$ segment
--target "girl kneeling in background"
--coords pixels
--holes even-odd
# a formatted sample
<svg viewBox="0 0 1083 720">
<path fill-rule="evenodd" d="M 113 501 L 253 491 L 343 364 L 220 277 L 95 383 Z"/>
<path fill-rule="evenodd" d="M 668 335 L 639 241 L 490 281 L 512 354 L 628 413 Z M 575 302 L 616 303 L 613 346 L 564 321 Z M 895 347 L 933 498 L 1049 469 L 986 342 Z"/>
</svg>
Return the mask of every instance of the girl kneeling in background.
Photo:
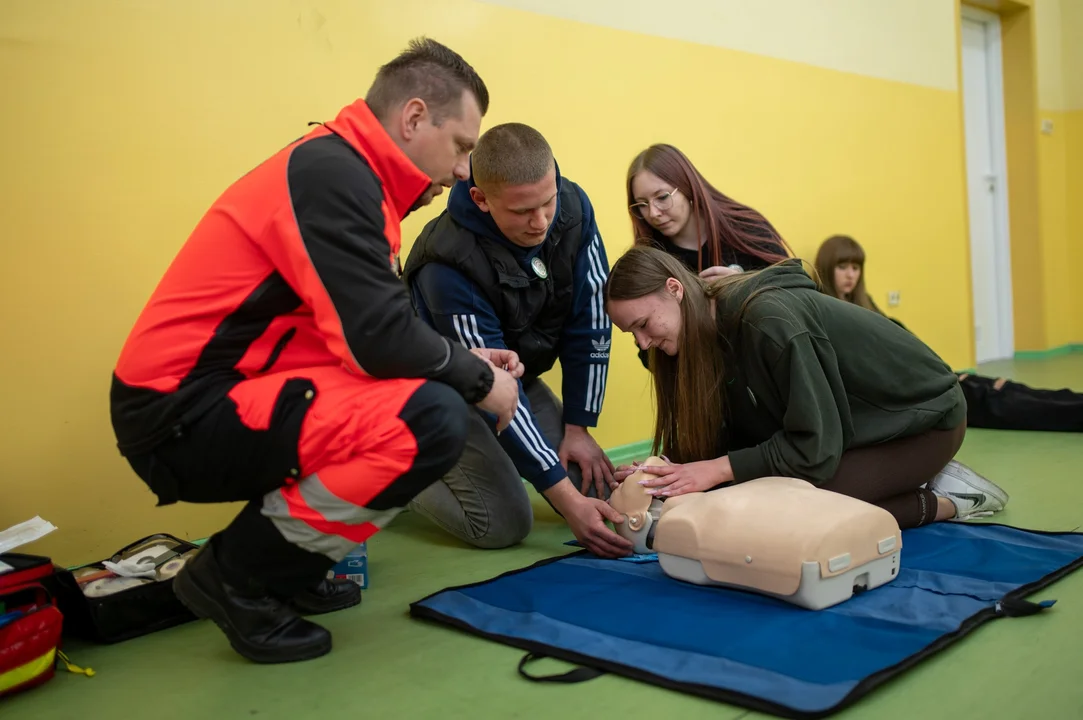
<svg viewBox="0 0 1083 720">
<path fill-rule="evenodd" d="M 973 373 L 959 373 L 960 384 L 967 402 L 967 423 L 969 427 L 1006 430 L 1083 432 L 1083 395 L 1065 388 L 1058 390 L 1037 389 L 1003 378 L 992 378 Z M 816 256 L 816 267 L 824 292 L 884 316 L 865 289 L 865 251 L 853 238 L 845 235 L 835 235 L 823 242 Z M 901 327 L 905 327 L 897 319 L 889 318 Z"/>
</svg>

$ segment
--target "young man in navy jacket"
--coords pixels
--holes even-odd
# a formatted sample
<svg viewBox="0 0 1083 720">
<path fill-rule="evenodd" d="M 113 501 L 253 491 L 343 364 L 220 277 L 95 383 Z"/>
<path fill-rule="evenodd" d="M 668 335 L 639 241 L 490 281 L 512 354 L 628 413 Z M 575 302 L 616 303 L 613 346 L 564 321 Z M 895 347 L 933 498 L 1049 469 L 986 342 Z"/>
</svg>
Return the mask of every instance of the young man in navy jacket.
<svg viewBox="0 0 1083 720">
<path fill-rule="evenodd" d="M 604 520 L 622 521 L 604 500 L 613 485 L 613 466 L 587 429 L 596 426 L 605 395 L 612 327 L 603 307 L 602 292 L 609 266 L 589 198 L 578 185 L 561 176 L 549 145 L 536 129 L 513 122 L 490 129 L 480 139 L 471 159 L 471 178 L 453 186 L 446 210 L 423 229 L 406 262 L 404 275 L 419 315 L 441 333 L 469 348 L 506 348 L 516 352 L 525 370 L 520 380 L 519 408 L 508 429 L 496 435 L 491 418 L 485 411 L 472 412 L 466 450 L 452 471 L 417 496 L 409 506 L 459 538 L 478 547 L 497 548 L 519 543 L 529 532 L 534 518 L 523 478 L 529 481 L 567 521 L 575 536 L 596 554 L 613 557 L 630 554 L 630 544 L 606 526 Z M 563 405 L 539 377 L 559 361 L 561 365 Z"/>
</svg>

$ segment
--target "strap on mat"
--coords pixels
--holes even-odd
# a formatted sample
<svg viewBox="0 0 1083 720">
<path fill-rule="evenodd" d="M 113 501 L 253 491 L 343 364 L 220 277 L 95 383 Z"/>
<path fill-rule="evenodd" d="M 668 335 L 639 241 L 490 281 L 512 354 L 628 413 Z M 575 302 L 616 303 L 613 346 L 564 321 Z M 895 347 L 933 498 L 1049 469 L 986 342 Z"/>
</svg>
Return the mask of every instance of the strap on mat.
<svg viewBox="0 0 1083 720">
<path fill-rule="evenodd" d="M 582 682 L 591 680 L 606 674 L 605 671 L 583 666 L 578 667 L 570 671 L 561 674 L 547 675 L 542 676 L 529 674 L 525 669 L 526 664 L 549 656 L 528 652 L 520 661 L 518 665 L 518 673 L 531 681 L 540 682 L 553 682 L 569 684 Z"/>
<path fill-rule="evenodd" d="M 1035 603 L 1022 598 L 1012 597 L 1008 596 L 997 603 L 995 607 L 997 614 L 1009 617 L 1022 617 L 1036 614 L 1054 605 L 1057 600 L 1048 600 Z"/>
</svg>

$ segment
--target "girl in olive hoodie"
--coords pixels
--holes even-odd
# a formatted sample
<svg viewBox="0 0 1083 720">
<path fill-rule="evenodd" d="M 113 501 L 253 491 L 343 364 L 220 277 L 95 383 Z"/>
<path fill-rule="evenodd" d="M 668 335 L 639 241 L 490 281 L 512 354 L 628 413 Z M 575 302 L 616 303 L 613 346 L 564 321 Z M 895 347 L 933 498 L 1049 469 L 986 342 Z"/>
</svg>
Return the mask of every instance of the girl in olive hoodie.
<svg viewBox="0 0 1083 720">
<path fill-rule="evenodd" d="M 654 248 L 634 247 L 616 262 L 605 287 L 605 301 L 611 320 L 621 331 L 633 333 L 640 348 L 656 348 L 650 355 L 657 402 L 654 452 L 673 458 L 667 468 L 642 468 L 658 477 L 643 482 L 652 494 L 667 497 L 768 476 L 794 477 L 880 506 L 892 513 L 903 529 L 935 521 L 987 515 L 1002 509 L 1008 498 L 1002 489 L 952 460 L 965 436 L 966 405 L 956 375 L 929 347 L 888 319 L 822 293 L 797 261 L 787 261 L 760 271 L 713 279 L 698 278 L 673 256 Z M 620 481 L 637 468 L 619 468 Z"/>
</svg>

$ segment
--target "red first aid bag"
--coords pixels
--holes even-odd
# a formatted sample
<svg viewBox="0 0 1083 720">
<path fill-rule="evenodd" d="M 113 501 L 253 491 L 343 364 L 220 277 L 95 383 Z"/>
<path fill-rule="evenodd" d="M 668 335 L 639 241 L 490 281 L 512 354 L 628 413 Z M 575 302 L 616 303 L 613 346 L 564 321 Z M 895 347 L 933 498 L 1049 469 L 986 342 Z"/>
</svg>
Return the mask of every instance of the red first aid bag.
<svg viewBox="0 0 1083 720">
<path fill-rule="evenodd" d="M 50 559 L 36 556 L 8 553 L 0 556 L 0 560 L 13 569 L 0 573 L 0 697 L 42 684 L 54 676 L 57 656 L 62 635 L 63 617 L 52 596 L 40 581 L 54 571 Z"/>
</svg>

